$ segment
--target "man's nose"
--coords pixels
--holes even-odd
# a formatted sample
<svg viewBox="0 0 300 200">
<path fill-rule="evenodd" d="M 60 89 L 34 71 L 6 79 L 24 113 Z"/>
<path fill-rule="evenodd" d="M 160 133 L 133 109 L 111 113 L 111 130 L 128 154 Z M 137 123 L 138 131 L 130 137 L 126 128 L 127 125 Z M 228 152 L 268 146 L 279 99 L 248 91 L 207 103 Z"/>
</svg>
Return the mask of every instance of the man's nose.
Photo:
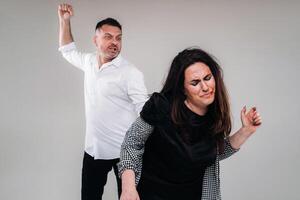
<svg viewBox="0 0 300 200">
<path fill-rule="evenodd" d="M 117 45 L 119 42 L 116 38 L 113 38 L 112 41 L 113 44 Z"/>
</svg>

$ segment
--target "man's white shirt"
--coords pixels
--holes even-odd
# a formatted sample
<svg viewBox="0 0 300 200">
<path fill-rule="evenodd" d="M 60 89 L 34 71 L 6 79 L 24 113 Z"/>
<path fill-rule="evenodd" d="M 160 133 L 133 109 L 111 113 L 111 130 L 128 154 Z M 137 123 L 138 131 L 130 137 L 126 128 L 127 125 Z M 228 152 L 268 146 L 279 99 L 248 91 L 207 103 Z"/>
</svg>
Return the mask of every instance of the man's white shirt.
<svg viewBox="0 0 300 200">
<path fill-rule="evenodd" d="M 120 148 L 127 130 L 138 116 L 144 104 L 148 99 L 147 89 L 145 87 L 143 75 L 137 68 L 119 55 L 110 62 L 103 64 L 99 69 L 96 53 L 82 53 L 77 50 L 74 41 L 59 48 L 64 58 L 73 65 L 84 71 L 84 86 L 85 104 L 86 124 L 85 151 L 96 159 L 110 159 L 119 158 L 120 154 Z"/>
</svg>

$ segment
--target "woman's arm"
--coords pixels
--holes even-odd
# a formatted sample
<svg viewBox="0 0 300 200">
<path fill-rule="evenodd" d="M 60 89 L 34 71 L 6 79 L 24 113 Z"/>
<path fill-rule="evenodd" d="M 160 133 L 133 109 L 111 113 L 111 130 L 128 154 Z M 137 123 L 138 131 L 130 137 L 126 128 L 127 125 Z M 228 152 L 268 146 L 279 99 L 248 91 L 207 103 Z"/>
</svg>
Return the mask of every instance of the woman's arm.
<svg viewBox="0 0 300 200">
<path fill-rule="evenodd" d="M 140 179 L 142 167 L 142 162 L 144 150 L 144 146 L 146 141 L 152 132 L 154 127 L 146 123 L 140 116 L 132 125 L 126 134 L 125 138 L 121 147 L 120 160 L 118 164 L 119 170 L 119 174 L 122 180 L 122 189 L 121 200 L 139 200 L 138 194 L 136 190 L 136 185 Z"/>
<path fill-rule="evenodd" d="M 232 135 L 225 139 L 224 144 L 224 151 L 222 152 L 218 155 L 220 161 L 221 160 L 226 159 L 235 153 L 239 150 L 243 143 L 245 143 L 248 138 L 254 133 L 261 124 L 262 122 L 261 118 L 255 107 L 250 109 L 250 110 L 247 114 L 246 111 L 246 107 L 244 107 L 241 112 L 241 116 L 242 126 L 239 130 Z"/>
<path fill-rule="evenodd" d="M 239 149 L 254 132 L 261 126 L 262 120 L 259 113 L 257 111 L 255 107 L 251 108 L 246 114 L 246 107 L 244 107 L 241 112 L 241 117 L 242 127 L 235 133 L 231 136 L 229 137 L 229 141 L 233 149 Z"/>
<path fill-rule="evenodd" d="M 122 184 L 122 191 L 121 195 L 120 200 L 140 200 L 138 193 L 136 189 L 135 182 L 135 173 L 134 171 L 130 169 L 125 169 L 127 170 L 124 170 L 121 176 Z"/>
</svg>

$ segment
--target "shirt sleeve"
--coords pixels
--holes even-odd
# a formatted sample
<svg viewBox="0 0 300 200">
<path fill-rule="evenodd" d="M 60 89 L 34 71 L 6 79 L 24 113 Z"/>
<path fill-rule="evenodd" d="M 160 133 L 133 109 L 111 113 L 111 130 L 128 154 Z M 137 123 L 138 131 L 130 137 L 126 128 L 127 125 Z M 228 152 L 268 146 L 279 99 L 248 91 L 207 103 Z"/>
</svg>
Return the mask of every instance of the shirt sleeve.
<svg viewBox="0 0 300 200">
<path fill-rule="evenodd" d="M 135 182 L 137 185 L 141 176 L 143 155 L 145 143 L 148 138 L 152 132 L 154 128 L 154 127 L 145 122 L 142 118 L 138 117 L 136 121 L 135 121 L 127 132 L 125 136 L 125 138 L 121 146 L 120 161 L 118 164 L 119 172 L 119 174 L 120 178 L 122 174 L 125 170 L 130 169 L 134 171 L 135 173 Z"/>
<path fill-rule="evenodd" d="M 132 102 L 135 107 L 135 110 L 138 116 L 143 107 L 145 102 L 149 99 L 149 95 L 148 95 L 146 87 L 144 82 L 144 78 L 143 74 L 139 70 L 134 67 L 128 72 L 127 77 L 127 91 L 128 95 Z"/>
<path fill-rule="evenodd" d="M 78 51 L 74 42 L 72 42 L 70 43 L 60 47 L 59 48 L 58 50 L 61 52 L 63 57 L 70 63 L 76 67 L 84 71 L 86 67 L 85 67 L 88 60 L 89 54 L 85 53 L 82 53 Z"/>
<path fill-rule="evenodd" d="M 234 149 L 231 145 L 229 139 L 230 138 L 226 138 L 224 141 L 225 145 L 224 143 L 224 152 L 221 153 L 217 156 L 219 156 L 219 160 L 221 160 L 225 159 L 229 157 L 238 151 L 240 150 L 238 149 Z"/>
</svg>

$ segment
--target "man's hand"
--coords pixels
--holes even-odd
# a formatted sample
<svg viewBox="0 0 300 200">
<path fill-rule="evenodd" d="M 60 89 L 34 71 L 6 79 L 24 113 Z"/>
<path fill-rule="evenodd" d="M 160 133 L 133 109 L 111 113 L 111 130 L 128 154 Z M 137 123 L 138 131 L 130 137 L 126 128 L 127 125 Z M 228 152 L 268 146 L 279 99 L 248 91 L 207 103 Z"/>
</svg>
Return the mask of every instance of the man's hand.
<svg viewBox="0 0 300 200">
<path fill-rule="evenodd" d="M 71 16 L 73 16 L 73 9 L 71 5 L 67 4 L 60 4 L 58 7 L 58 16 L 60 21 L 65 20 L 70 20 Z"/>
</svg>

